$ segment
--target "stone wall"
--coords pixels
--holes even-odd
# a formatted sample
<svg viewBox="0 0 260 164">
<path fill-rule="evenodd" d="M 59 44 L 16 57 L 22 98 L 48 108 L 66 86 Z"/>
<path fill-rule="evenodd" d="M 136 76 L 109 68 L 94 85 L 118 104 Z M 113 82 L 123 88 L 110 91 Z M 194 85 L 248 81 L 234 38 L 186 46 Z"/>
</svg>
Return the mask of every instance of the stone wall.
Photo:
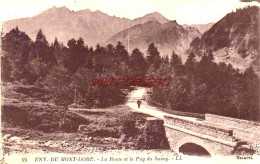
<svg viewBox="0 0 260 164">
<path fill-rule="evenodd" d="M 255 122 L 251 121 L 244 120 L 240 119 L 233 118 L 221 116 L 210 114 L 205 114 L 205 120 L 211 122 L 217 123 L 230 126 L 233 127 L 241 128 L 242 129 L 246 129 L 258 126 L 260 127 L 260 123 Z"/>
<path fill-rule="evenodd" d="M 233 129 L 233 136 L 236 138 L 249 143 L 260 143 L 260 123 L 255 122 L 251 121 L 244 120 L 233 118 L 232 118 L 221 116 L 210 114 L 205 114 L 205 120 L 209 122 L 212 122 L 224 125 L 229 127 Z"/>
<path fill-rule="evenodd" d="M 260 133 L 256 131 L 248 130 L 238 129 L 234 129 L 233 132 L 234 137 L 243 141 L 245 141 L 252 144 L 260 143 Z"/>
<path fill-rule="evenodd" d="M 173 116 L 165 116 L 165 124 L 167 124 L 171 125 L 185 129 L 202 134 L 225 140 L 228 141 L 232 141 L 232 137 L 233 133 L 232 129 L 220 126 L 208 125 L 202 122 L 197 121 L 193 120 L 187 120 Z"/>
</svg>

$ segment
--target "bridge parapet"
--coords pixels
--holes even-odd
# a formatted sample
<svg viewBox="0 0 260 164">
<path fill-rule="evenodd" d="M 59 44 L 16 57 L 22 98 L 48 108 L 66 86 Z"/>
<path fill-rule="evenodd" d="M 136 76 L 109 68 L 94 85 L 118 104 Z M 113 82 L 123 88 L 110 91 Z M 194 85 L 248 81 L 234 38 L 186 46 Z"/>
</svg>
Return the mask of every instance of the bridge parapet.
<svg viewBox="0 0 260 164">
<path fill-rule="evenodd" d="M 260 123 L 251 121 L 233 118 L 222 116 L 215 115 L 211 114 L 205 114 L 205 120 L 208 122 L 212 122 L 224 125 L 229 127 L 233 129 L 233 135 L 234 137 L 243 141 L 247 141 L 249 143 L 260 143 Z"/>
<path fill-rule="evenodd" d="M 164 116 L 165 122 L 165 124 L 167 124 L 171 125 L 185 129 L 202 134 L 202 135 L 206 135 L 221 139 L 228 141 L 232 141 L 233 139 L 233 131 L 231 128 L 223 127 L 219 125 L 208 124 L 204 122 L 186 119 L 181 118 L 171 115 L 167 115 L 169 116 Z"/>
<path fill-rule="evenodd" d="M 251 121 L 245 120 L 234 118 L 233 118 L 222 116 L 210 114 L 205 114 L 205 120 L 211 122 L 213 122 L 225 125 L 232 127 L 235 127 L 243 129 L 248 129 L 254 127 L 260 127 L 260 123 Z"/>
</svg>

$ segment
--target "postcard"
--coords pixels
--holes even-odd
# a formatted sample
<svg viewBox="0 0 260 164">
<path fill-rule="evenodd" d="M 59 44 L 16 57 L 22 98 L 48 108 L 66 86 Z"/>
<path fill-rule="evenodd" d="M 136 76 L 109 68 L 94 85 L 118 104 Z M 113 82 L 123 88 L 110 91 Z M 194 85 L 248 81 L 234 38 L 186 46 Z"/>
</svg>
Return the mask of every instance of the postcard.
<svg viewBox="0 0 260 164">
<path fill-rule="evenodd" d="M 260 163 L 260 23 L 260 0 L 82 0 L 0 0 L 1 49 L 1 164 L 58 164 L 82 163 L 86 164 L 129 163 L 196 163 Z"/>
</svg>

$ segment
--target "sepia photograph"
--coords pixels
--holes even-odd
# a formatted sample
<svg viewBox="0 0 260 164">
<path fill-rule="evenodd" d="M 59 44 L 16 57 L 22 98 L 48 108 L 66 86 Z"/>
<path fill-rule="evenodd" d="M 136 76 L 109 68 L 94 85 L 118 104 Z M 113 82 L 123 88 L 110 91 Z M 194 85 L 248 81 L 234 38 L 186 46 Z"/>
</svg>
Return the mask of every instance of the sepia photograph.
<svg viewBox="0 0 260 164">
<path fill-rule="evenodd" d="M 155 164 L 180 163 L 260 163 L 260 9 L 260 0 L 0 0 L 0 33 L 1 79 L 0 164 L 10 164 L 85 163 L 89 164 L 126 163 Z"/>
</svg>

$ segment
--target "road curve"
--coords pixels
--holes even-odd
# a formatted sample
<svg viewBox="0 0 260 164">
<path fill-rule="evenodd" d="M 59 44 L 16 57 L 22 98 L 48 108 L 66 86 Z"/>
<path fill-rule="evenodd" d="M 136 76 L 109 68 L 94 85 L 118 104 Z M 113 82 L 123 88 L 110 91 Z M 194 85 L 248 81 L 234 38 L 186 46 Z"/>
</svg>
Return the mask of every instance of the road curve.
<svg viewBox="0 0 260 164">
<path fill-rule="evenodd" d="M 128 106 L 133 110 L 137 112 L 143 113 L 146 114 L 162 119 L 164 119 L 164 116 L 167 115 L 173 115 L 159 110 L 155 107 L 148 105 L 146 101 L 145 100 L 147 96 L 147 88 L 139 87 L 136 88 L 136 89 L 132 91 L 129 95 L 129 98 L 126 104 Z M 198 121 L 198 119 L 193 117 L 180 116 L 174 115 L 174 116 L 182 119 L 194 121 Z M 142 104 L 141 105 L 139 109 L 137 103 L 137 102 L 138 100 L 142 100 Z"/>
</svg>

